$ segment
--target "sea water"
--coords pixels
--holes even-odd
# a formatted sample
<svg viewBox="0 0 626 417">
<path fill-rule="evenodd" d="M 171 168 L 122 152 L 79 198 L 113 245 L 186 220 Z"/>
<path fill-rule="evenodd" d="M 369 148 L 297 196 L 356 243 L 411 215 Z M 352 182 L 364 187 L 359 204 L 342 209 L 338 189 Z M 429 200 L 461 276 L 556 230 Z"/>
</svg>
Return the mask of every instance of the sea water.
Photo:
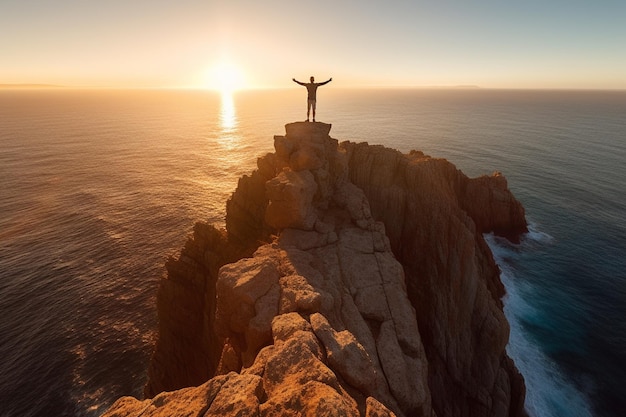
<svg viewBox="0 0 626 417">
<path fill-rule="evenodd" d="M 156 331 L 155 295 L 166 257 L 176 255 L 197 220 L 223 224 L 224 206 L 239 177 L 255 168 L 256 158 L 272 150 L 273 135 L 284 133 L 284 123 L 305 119 L 306 100 L 301 89 L 239 92 L 229 97 L 203 91 L 161 90 L 129 91 L 99 90 L 0 90 L 0 416 L 99 416 L 119 395 L 141 396 Z M 532 416 L 621 416 L 626 408 L 626 154 L 626 92 L 465 90 L 343 90 L 330 83 L 319 91 L 317 120 L 333 124 L 332 138 L 381 144 L 406 152 L 414 148 L 449 160 L 471 177 L 500 170 L 509 180 L 509 187 L 526 208 L 532 231 L 517 246 L 492 236 L 486 237 L 502 270 L 502 279 L 506 287 L 505 312 L 512 326 L 508 349 L 528 384 L 526 407 Z"/>
</svg>

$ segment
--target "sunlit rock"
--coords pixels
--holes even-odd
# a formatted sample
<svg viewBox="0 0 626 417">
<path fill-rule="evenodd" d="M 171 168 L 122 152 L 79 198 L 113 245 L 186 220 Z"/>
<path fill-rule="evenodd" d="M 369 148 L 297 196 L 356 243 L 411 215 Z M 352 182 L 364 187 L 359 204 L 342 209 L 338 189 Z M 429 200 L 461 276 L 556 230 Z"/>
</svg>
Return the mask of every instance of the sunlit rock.
<svg viewBox="0 0 626 417">
<path fill-rule="evenodd" d="M 258 158 L 258 170 L 241 179 L 227 206 L 226 231 L 199 224 L 178 259 L 168 261 L 168 277 L 161 282 L 158 300 L 159 338 L 151 364 L 146 394 L 153 400 L 120 399 L 104 416 L 164 415 L 359 416 L 511 416 L 524 416 L 524 382 L 505 351 L 509 329 L 502 311 L 503 288 L 497 267 L 481 233 L 491 231 L 514 240 L 527 229 L 522 205 L 511 194 L 501 173 L 471 180 L 445 160 L 431 158 L 418 151 L 405 154 L 379 146 L 338 142 L 329 136 L 330 124 L 288 123 L 285 136 L 274 137 L 275 153 Z M 167 394 L 159 391 L 181 389 Z"/>
</svg>

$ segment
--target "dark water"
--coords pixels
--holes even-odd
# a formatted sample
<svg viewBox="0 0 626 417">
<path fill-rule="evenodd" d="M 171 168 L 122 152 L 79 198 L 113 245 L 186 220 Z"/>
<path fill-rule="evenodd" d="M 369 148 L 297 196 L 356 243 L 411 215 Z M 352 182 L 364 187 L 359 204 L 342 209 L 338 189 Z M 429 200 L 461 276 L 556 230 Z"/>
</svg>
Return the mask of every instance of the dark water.
<svg viewBox="0 0 626 417">
<path fill-rule="evenodd" d="M 156 330 L 154 299 L 166 256 L 176 254 L 196 220 L 223 222 L 224 203 L 240 175 L 254 168 L 256 157 L 272 150 L 272 134 L 283 134 L 283 124 L 304 118 L 306 102 L 299 89 L 238 93 L 232 101 L 203 91 L 0 91 L 0 363 L 0 416 L 97 416 L 120 395 L 140 395 Z M 445 157 L 472 177 L 500 169 L 508 179 L 510 188 L 524 205 L 534 229 L 519 246 L 489 238 L 507 286 L 506 311 L 512 327 L 509 351 L 527 379 L 528 391 L 527 409 L 535 416 L 621 416 L 626 408 L 626 201 L 626 93 L 595 92 L 396 90 L 341 90 L 330 87 L 320 91 L 317 119 L 334 124 L 330 135 L 338 139 L 379 143 L 404 151 L 419 149 L 432 156 Z"/>
</svg>

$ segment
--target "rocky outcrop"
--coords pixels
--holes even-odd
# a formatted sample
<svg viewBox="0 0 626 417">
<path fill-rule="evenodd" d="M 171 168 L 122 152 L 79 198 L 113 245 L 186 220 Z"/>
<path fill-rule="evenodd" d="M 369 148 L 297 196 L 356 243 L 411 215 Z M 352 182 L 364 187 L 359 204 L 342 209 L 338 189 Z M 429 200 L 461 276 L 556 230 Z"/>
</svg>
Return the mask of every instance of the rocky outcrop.
<svg viewBox="0 0 626 417">
<path fill-rule="evenodd" d="M 197 415 L 440 416 L 523 416 L 524 382 L 505 352 L 509 328 L 502 312 L 500 275 L 481 233 L 492 231 L 515 240 L 526 228 L 523 209 L 508 190 L 501 174 L 470 180 L 450 163 L 413 152 L 407 155 L 383 147 L 337 141 L 329 137 L 330 125 L 319 123 L 293 123 L 286 126 L 286 136 L 275 136 L 275 152 L 258 159 L 258 170 L 243 179 L 227 204 L 226 231 L 199 223 L 178 259 L 167 261 L 168 277 L 161 282 L 158 299 L 159 338 L 149 371 L 146 395 L 154 398 L 142 401 L 125 397 L 117 401 L 105 416 Z"/>
<path fill-rule="evenodd" d="M 469 179 L 446 160 L 431 158 L 419 152 L 403 155 L 394 150 L 362 144 L 342 143 L 349 159 L 350 178 L 367 196 L 374 216 L 384 223 L 395 255 L 404 267 L 409 297 L 417 312 L 418 324 L 429 362 L 429 380 L 434 408 L 439 415 L 455 416 L 516 415 L 523 414 L 524 382 L 504 351 L 509 335 L 509 326 L 503 313 L 501 299 L 505 291 L 499 279 L 499 271 L 481 233 L 493 232 L 514 238 L 527 231 L 523 208 L 506 187 L 506 180 L 499 172 L 489 177 Z"/>
</svg>

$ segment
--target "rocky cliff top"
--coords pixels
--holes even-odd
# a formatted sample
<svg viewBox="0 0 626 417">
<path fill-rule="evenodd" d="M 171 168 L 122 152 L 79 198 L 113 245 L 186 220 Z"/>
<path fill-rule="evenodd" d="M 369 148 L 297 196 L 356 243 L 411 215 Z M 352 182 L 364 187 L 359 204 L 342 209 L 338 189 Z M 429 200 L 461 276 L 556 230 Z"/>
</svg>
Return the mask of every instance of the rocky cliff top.
<svg viewBox="0 0 626 417">
<path fill-rule="evenodd" d="M 527 229 L 522 206 L 507 189 L 506 179 L 500 174 L 470 180 L 447 161 L 415 152 L 405 155 L 385 147 L 336 141 L 329 136 L 329 124 L 300 122 L 286 125 L 286 135 L 274 137 L 275 152 L 258 159 L 258 170 L 242 178 L 227 204 L 226 230 L 199 223 L 178 258 L 167 261 L 168 277 L 161 282 L 158 298 L 159 338 L 149 370 L 145 401 L 127 397 L 118 400 L 104 416 L 204 415 L 323 416 L 523 416 L 524 382 L 504 350 L 509 331 L 500 300 L 503 293 L 499 272 L 481 233 L 494 232 L 514 240 Z"/>
</svg>

